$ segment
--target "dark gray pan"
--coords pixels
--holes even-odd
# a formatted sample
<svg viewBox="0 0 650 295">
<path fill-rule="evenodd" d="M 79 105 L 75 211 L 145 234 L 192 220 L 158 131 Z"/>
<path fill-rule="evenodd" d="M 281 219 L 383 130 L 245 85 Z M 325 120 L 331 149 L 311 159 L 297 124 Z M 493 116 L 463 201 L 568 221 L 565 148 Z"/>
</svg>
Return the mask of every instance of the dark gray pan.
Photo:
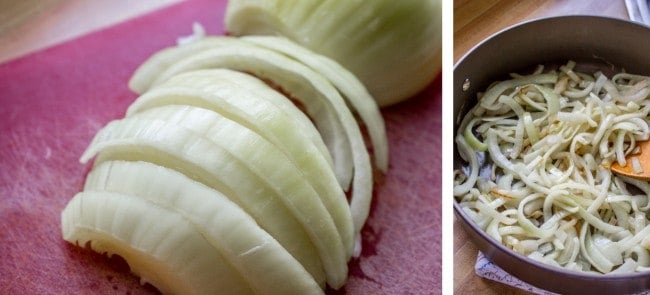
<svg viewBox="0 0 650 295">
<path fill-rule="evenodd" d="M 564 16 L 529 21 L 506 29 L 492 36 L 475 47 L 458 62 L 454 69 L 454 116 L 455 120 L 454 133 L 457 129 L 458 119 L 476 103 L 476 91 L 483 91 L 492 82 L 506 78 L 508 73 L 514 72 L 521 73 L 534 68 L 539 64 L 555 66 L 574 60 L 584 68 L 597 68 L 607 73 L 623 70 L 632 73 L 650 75 L 650 27 L 618 19 L 590 16 Z M 454 201 L 455 215 L 476 246 L 493 262 L 508 272 L 533 285 L 547 290 L 563 294 L 624 294 L 650 290 L 650 272 L 618 275 L 598 275 L 573 272 L 536 262 L 512 251 L 490 238 L 463 213 L 456 201 Z M 455 151 L 454 162 L 454 170 L 463 164 Z"/>
</svg>

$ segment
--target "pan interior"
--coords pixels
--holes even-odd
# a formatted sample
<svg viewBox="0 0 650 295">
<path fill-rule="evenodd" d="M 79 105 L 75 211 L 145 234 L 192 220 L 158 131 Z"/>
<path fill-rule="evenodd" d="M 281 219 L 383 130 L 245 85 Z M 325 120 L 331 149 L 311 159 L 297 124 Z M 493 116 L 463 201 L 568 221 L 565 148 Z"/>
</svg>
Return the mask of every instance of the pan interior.
<svg viewBox="0 0 650 295">
<path fill-rule="evenodd" d="M 531 21 L 504 30 L 479 44 L 460 60 L 454 68 L 454 98 L 453 110 L 454 118 L 454 137 L 461 119 L 477 102 L 477 92 L 483 92 L 493 82 L 509 79 L 509 73 L 525 74 L 532 72 L 539 64 L 544 65 L 544 72 L 555 69 L 571 60 L 577 63 L 576 71 L 591 73 L 600 71 L 609 77 L 618 72 L 626 72 L 650 76 L 650 60 L 647 55 L 650 50 L 650 28 L 622 20 L 590 16 L 566 16 Z M 454 202 L 455 212 L 480 250 L 505 270 L 529 269 L 520 274 L 520 278 L 545 289 L 553 289 L 553 284 L 549 285 L 547 275 L 557 275 L 555 283 L 566 282 L 565 286 L 555 291 L 575 291 L 596 290 L 608 293 L 607 289 L 597 289 L 604 287 L 610 287 L 619 292 L 636 292 L 650 287 L 650 280 L 647 273 L 639 273 L 620 275 L 598 275 L 578 273 L 541 264 L 516 253 L 490 238 L 465 215 L 455 200 Z M 461 169 L 465 165 L 454 146 L 454 170 Z M 535 268 L 536 274 L 530 273 Z"/>
</svg>

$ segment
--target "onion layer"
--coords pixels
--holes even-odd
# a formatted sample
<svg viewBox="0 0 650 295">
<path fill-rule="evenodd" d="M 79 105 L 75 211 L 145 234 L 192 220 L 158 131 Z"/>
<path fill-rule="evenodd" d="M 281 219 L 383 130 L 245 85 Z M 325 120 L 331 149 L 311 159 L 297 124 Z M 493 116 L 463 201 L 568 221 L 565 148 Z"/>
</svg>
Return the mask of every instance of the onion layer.
<svg viewBox="0 0 650 295">
<path fill-rule="evenodd" d="M 314 51 L 334 59 L 357 76 L 369 90 L 381 107 L 399 102 L 412 96 L 427 86 L 439 72 L 441 64 L 441 43 L 442 37 L 441 0 L 403 0 L 399 1 L 389 0 L 360 1 L 340 0 L 329 1 L 307 0 L 293 1 L 277 0 L 232 0 L 228 3 L 225 19 L 226 30 L 232 35 L 282 35 Z"/>
</svg>

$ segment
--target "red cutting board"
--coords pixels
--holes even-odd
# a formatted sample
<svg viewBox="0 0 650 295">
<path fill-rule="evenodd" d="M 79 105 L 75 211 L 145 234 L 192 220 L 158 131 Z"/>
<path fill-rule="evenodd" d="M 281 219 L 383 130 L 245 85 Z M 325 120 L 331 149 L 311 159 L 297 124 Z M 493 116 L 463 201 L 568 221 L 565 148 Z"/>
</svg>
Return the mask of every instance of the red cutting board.
<svg viewBox="0 0 650 295">
<path fill-rule="evenodd" d="M 61 237 L 60 212 L 71 197 L 80 190 L 89 166 L 80 164 L 77 160 L 96 131 L 109 121 L 123 116 L 127 105 L 137 97 L 125 86 L 135 68 L 154 52 L 164 47 L 173 45 L 177 37 L 190 34 L 193 21 L 201 22 L 210 34 L 223 34 L 223 18 L 225 1 L 203 1 L 185 2 L 39 52 L 0 65 L 0 294 L 142 294 L 157 293 L 156 289 L 149 285 L 140 286 L 138 279 L 129 273 L 128 266 L 119 258 L 110 258 L 67 244 Z M 440 77 L 422 93 L 409 101 L 383 110 L 390 144 L 390 170 L 377 185 L 369 219 L 363 231 L 363 252 L 361 257 L 350 262 L 350 278 L 344 288 L 333 293 L 360 294 L 441 294 L 441 81 Z"/>
</svg>

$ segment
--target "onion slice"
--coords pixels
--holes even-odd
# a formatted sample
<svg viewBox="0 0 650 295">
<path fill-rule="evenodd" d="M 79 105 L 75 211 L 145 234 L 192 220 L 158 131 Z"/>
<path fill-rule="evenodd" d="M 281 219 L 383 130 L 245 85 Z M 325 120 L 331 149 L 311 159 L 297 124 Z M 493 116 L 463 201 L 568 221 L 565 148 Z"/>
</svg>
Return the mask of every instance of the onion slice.
<svg viewBox="0 0 650 295">
<path fill-rule="evenodd" d="M 273 51 L 249 45 L 238 45 L 238 40 L 231 45 L 210 49 L 182 59 L 160 74 L 154 82 L 154 87 L 181 73 L 196 70 L 215 68 L 224 68 L 251 73 L 260 78 L 268 80 L 277 85 L 304 106 L 308 115 L 312 118 L 335 162 L 345 164 L 345 170 L 336 172 L 341 174 L 340 179 L 346 180 L 342 187 L 347 190 L 358 169 L 364 171 L 363 167 L 358 167 L 359 153 L 367 153 L 359 128 L 349 109 L 336 89 L 323 77 L 300 63 Z"/>
<path fill-rule="evenodd" d="M 211 268 L 221 268 L 223 264 L 228 269 L 233 269 L 245 280 L 244 285 L 248 285 L 257 293 L 265 293 L 286 294 L 294 292 L 303 293 L 320 293 L 321 289 L 315 281 L 324 285 L 325 277 L 322 269 L 313 269 L 308 273 L 302 265 L 295 259 L 272 237 L 258 226 L 254 219 L 221 193 L 188 178 L 184 175 L 171 169 L 145 162 L 110 161 L 102 163 L 89 174 L 84 189 L 88 191 L 105 191 L 133 195 L 173 212 L 177 212 L 191 223 L 215 248 L 212 252 L 220 253 L 225 262 Z M 282 279 L 290 276 L 291 280 Z"/>
<path fill-rule="evenodd" d="M 285 77 L 287 70 L 258 68 L 266 62 L 254 61 L 255 58 L 264 60 L 267 53 L 282 59 L 278 61 L 282 63 L 288 60 L 293 65 L 297 64 L 305 67 L 294 61 L 271 50 L 260 48 L 234 37 L 209 37 L 184 45 L 167 48 L 155 54 L 146 61 L 136 70 L 129 83 L 129 87 L 140 94 L 182 72 L 210 68 L 228 68 L 245 72 L 251 72 L 262 78 L 270 80 L 278 84 L 278 79 L 287 80 L 283 87 L 306 107 L 330 152 L 335 164 L 335 172 L 343 188 L 347 191 L 353 176 L 353 156 L 349 140 L 345 132 L 344 127 L 330 106 L 312 98 L 312 90 L 301 86 L 301 78 L 290 76 Z M 179 69 L 179 62 L 182 67 L 184 61 L 200 55 L 204 55 L 211 50 L 226 50 L 233 53 L 211 61 L 205 64 L 192 65 L 193 69 Z M 257 55 L 250 57 L 238 55 L 239 48 L 256 50 Z M 315 75 L 312 70 L 307 70 L 310 74 Z M 296 74 L 290 71 L 289 74 Z M 268 76 L 274 76 L 274 79 Z"/>
<path fill-rule="evenodd" d="M 299 161 L 290 161 L 291 156 L 281 153 L 278 148 L 255 133 L 234 122 L 205 109 L 188 106 L 169 105 L 156 108 L 134 115 L 139 119 L 155 120 L 161 118 L 165 122 L 186 128 L 222 146 L 237 158 L 246 163 L 250 169 L 259 175 L 268 178 L 267 183 L 277 185 L 284 183 L 292 183 L 291 189 L 285 188 L 278 188 L 279 193 L 288 196 L 294 194 L 302 198 L 309 198 L 318 199 L 325 207 L 335 226 L 344 246 L 349 250 L 353 245 L 353 234 L 351 214 L 345 196 L 332 175 L 330 181 L 326 183 L 319 181 L 326 177 L 329 168 L 325 166 L 319 166 L 308 157 Z M 314 217 L 320 216 L 308 206 L 294 208 L 297 212 L 302 208 Z M 250 144 L 245 144 L 242 140 L 254 141 Z M 325 223 L 327 215 L 320 220 Z M 300 180 L 300 184 L 295 183 Z"/>
<path fill-rule="evenodd" d="M 379 109 L 373 98 L 360 81 L 349 71 L 333 60 L 321 55 L 319 55 L 285 38 L 273 36 L 244 36 L 242 40 L 277 51 L 305 64 L 329 80 L 341 93 L 346 100 L 358 114 L 367 127 L 374 151 L 375 162 L 380 171 L 387 172 L 388 166 L 388 145 L 385 130 L 384 121 Z"/>
<path fill-rule="evenodd" d="M 345 102 L 336 89 L 323 77 L 304 65 L 274 51 L 253 46 L 241 46 L 234 40 L 232 45 L 207 50 L 182 59 L 170 66 L 155 78 L 153 84 L 160 84 L 173 76 L 184 72 L 210 68 L 227 68 L 235 70 L 249 72 L 261 78 L 271 80 L 274 84 L 278 85 L 305 106 L 307 112 L 315 121 L 318 128 L 336 159 L 336 155 L 351 149 L 354 172 L 351 203 L 351 208 L 356 235 L 358 240 L 360 231 L 368 215 L 372 191 L 372 169 L 369 157 L 360 129 Z M 339 138 L 340 132 L 333 130 L 337 126 L 341 126 L 343 137 Z M 355 246 L 355 256 L 360 253 L 360 243 Z"/>
<path fill-rule="evenodd" d="M 183 58 L 200 52 L 210 48 L 222 46 L 229 46 L 233 42 L 237 42 L 236 38 L 228 37 L 211 38 L 205 37 L 193 42 L 191 42 L 177 46 L 165 48 L 156 52 L 137 68 L 128 82 L 129 88 L 140 95 L 150 89 L 158 74 L 168 69 L 174 63 Z M 197 42 L 199 40 L 202 42 Z"/>
<path fill-rule="evenodd" d="M 139 111 L 172 104 L 181 104 L 197 106 L 214 111 L 247 127 L 268 140 L 281 150 L 301 171 L 320 196 L 329 212 L 332 216 L 346 247 L 351 247 L 352 239 L 352 224 L 349 206 L 332 170 L 322 154 L 318 150 L 308 139 L 301 135 L 311 129 L 303 129 L 292 121 L 289 115 L 259 95 L 250 91 L 253 87 L 247 83 L 242 83 L 248 79 L 260 81 L 253 77 L 240 73 L 220 69 L 186 73 L 178 76 L 141 96 L 129 109 L 129 116 L 138 116 Z M 171 114 L 158 114 L 148 118 L 160 117 L 167 118 Z M 227 79 L 221 81 L 220 77 L 230 77 L 240 82 L 231 82 Z M 316 131 L 311 124 L 312 131 L 317 135 Z"/>
<path fill-rule="evenodd" d="M 185 294 L 207 294 L 217 289 L 227 294 L 252 294 L 250 287 L 210 244 L 187 219 L 178 214 L 155 205 L 145 200 L 128 195 L 103 192 L 82 192 L 74 196 L 61 213 L 63 239 L 81 246 L 89 244 L 93 251 L 110 255 L 117 254 L 124 258 L 133 272 L 140 277 L 142 282 L 150 282 L 164 293 Z M 221 267 L 211 267 L 217 264 Z"/>
<path fill-rule="evenodd" d="M 210 124 L 218 132 L 220 141 L 216 142 L 214 138 L 207 139 L 196 132 L 183 127 L 157 120 L 150 120 L 131 117 L 110 123 L 96 135 L 88 149 L 82 157 L 82 161 L 89 159 L 96 153 L 102 151 L 95 163 L 111 160 L 144 160 L 175 169 L 224 193 L 248 212 L 288 250 L 301 262 L 314 259 L 312 252 L 315 247 L 325 269 L 329 285 L 336 288 L 343 284 L 347 275 L 347 256 L 339 235 L 330 216 L 317 196 L 310 198 L 309 187 L 304 186 L 304 180 L 287 168 L 279 169 L 288 161 L 268 156 L 266 152 L 271 149 L 256 149 L 257 143 L 264 139 L 250 137 L 253 132 L 246 132 L 245 128 L 236 129 L 224 119 L 218 125 Z M 258 169 L 271 169 L 263 172 Z M 301 192 L 307 195 L 295 193 Z"/>
<path fill-rule="evenodd" d="M 274 90 L 257 78 L 247 74 L 227 69 L 212 69 L 184 73 L 176 76 L 155 88 L 145 93 L 130 105 L 127 111 L 127 117 L 140 111 L 168 104 L 193 105 L 215 111 L 253 130 L 278 145 L 290 149 L 310 151 L 314 149 L 304 146 L 296 147 L 297 141 L 286 137 L 291 136 L 307 137 L 311 143 L 325 159 L 330 167 L 336 170 L 331 156 L 318 131 L 308 117 L 283 95 Z M 296 125 L 294 127 L 278 126 L 276 120 L 292 120 L 286 124 Z M 289 128 L 298 132 L 287 132 L 284 128 Z"/>
</svg>

